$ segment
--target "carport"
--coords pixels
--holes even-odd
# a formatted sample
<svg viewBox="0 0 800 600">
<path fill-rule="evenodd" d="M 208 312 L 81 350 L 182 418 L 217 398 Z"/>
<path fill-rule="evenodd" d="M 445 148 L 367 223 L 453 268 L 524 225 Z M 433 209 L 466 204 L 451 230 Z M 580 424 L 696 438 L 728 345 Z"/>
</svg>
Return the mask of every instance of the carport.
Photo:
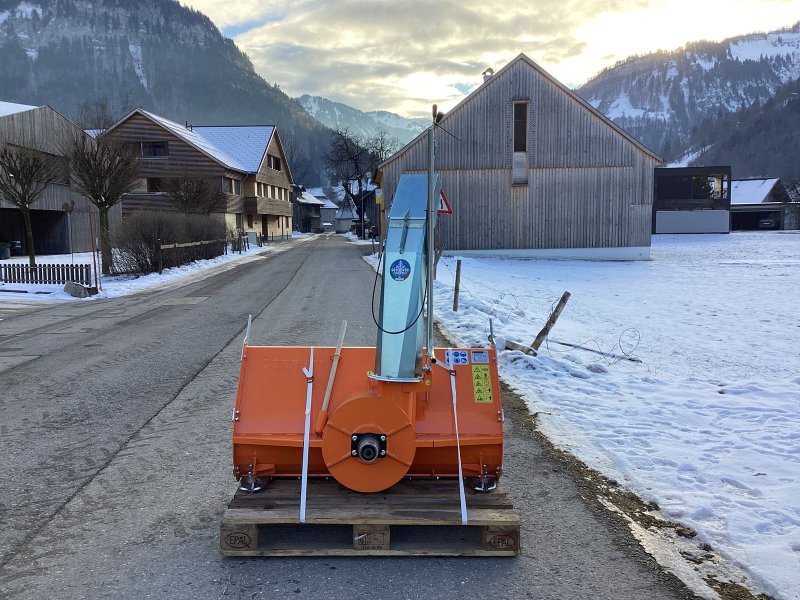
<svg viewBox="0 0 800 600">
<path fill-rule="evenodd" d="M 731 206 L 731 225 L 730 229 L 733 231 L 783 229 L 785 218 L 785 207 L 779 204 L 775 206 L 766 206 L 763 204 L 739 204 Z M 764 219 L 768 219 L 772 220 L 774 224 L 769 227 L 762 227 L 758 224 Z"/>
<path fill-rule="evenodd" d="M 53 254 L 65 254 L 70 252 L 70 242 L 68 216 L 63 211 L 40 210 L 31 210 L 31 217 L 36 255 Z M 0 239 L 11 241 L 20 241 L 21 254 L 27 254 L 27 248 L 24 221 L 22 213 L 18 209 L 0 208 Z"/>
</svg>

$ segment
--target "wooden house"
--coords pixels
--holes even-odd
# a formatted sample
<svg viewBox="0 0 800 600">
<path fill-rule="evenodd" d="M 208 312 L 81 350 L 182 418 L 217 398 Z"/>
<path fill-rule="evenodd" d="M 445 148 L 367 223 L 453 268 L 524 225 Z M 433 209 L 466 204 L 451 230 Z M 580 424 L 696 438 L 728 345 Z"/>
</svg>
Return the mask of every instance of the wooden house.
<svg viewBox="0 0 800 600">
<path fill-rule="evenodd" d="M 31 216 L 36 254 L 61 254 L 92 251 L 89 214 L 91 212 L 95 238 L 98 234 L 97 209 L 72 185 L 64 155 L 65 149 L 75 136 L 86 135 L 79 127 L 53 109 L 47 106 L 40 107 L 0 102 L 0 148 L 5 145 L 27 149 L 62 158 L 64 165 L 63 177 L 47 187 L 42 194 L 31 206 Z M 22 213 L 13 205 L 0 200 L 0 240 L 14 241 L 16 253 L 27 254 L 25 228 Z M 112 228 L 119 220 L 121 207 L 117 206 L 109 212 Z"/>
<path fill-rule="evenodd" d="M 305 233 L 316 233 L 322 231 L 321 209 L 326 203 L 322 200 L 317 198 L 307 190 L 301 188 L 293 193 L 294 199 L 294 226 L 296 230 Z"/>
<path fill-rule="evenodd" d="M 137 108 L 103 133 L 136 145 L 141 158 L 141 176 L 139 188 L 123 200 L 123 215 L 138 210 L 170 210 L 170 205 L 163 191 L 166 178 L 180 176 L 201 177 L 213 180 L 226 194 L 227 202 L 217 213 L 230 228 L 268 236 L 290 236 L 292 229 L 292 205 L 290 199 L 293 180 L 277 130 L 274 126 L 194 126 L 188 123 L 183 125 Z"/>
<path fill-rule="evenodd" d="M 443 186 L 454 212 L 439 219 L 443 249 L 464 254 L 496 254 L 572 258 L 649 259 L 653 194 L 653 169 L 662 159 L 537 65 L 523 53 L 484 82 L 442 118 L 436 131 L 436 171 L 441 175 Z M 425 172 L 428 152 L 425 132 L 380 165 L 378 175 L 385 197 L 390 203 L 402 173 Z"/>
</svg>

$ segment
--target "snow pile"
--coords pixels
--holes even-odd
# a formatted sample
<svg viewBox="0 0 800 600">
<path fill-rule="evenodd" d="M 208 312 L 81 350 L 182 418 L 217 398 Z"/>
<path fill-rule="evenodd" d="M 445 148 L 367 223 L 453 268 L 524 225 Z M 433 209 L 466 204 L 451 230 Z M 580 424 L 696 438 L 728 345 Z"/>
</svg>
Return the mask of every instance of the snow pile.
<svg viewBox="0 0 800 600">
<path fill-rule="evenodd" d="M 746 570 L 757 587 L 779 598 L 800 598 L 800 362 L 796 305 L 790 298 L 800 298 L 800 235 L 761 232 L 711 236 L 654 236 L 653 261 L 632 263 L 463 259 L 460 310 L 452 313 L 452 287 L 456 258 L 442 258 L 438 270 L 436 312 L 443 329 L 456 343 L 468 345 L 486 345 L 491 317 L 497 336 L 530 344 L 565 289 L 573 295 L 538 358 L 511 351 L 500 352 L 501 374 L 539 416 L 540 427 L 556 444 L 648 500 L 657 502 L 665 516 L 697 530 L 699 543 L 706 542 Z M 557 341 L 581 345 L 602 354 L 560 345 Z"/>
<path fill-rule="evenodd" d="M 257 259 L 258 255 L 270 251 L 270 247 L 251 246 L 249 250 L 238 253 L 231 253 L 211 259 L 197 261 L 179 267 L 167 269 L 160 275 L 156 273 L 140 276 L 123 275 L 119 276 L 101 277 L 102 291 L 92 298 L 113 298 L 173 284 L 185 284 L 220 271 L 237 266 L 243 262 Z M 51 285 L 4 283 L 0 282 L 0 304 L 4 301 L 15 302 L 22 300 L 28 301 L 77 300 L 63 291 L 64 285 Z M 75 253 L 73 258 L 69 255 L 57 255 L 37 256 L 37 264 L 92 264 L 92 253 Z M 2 263 L 13 263 L 28 264 L 28 257 L 14 257 Z"/>
</svg>

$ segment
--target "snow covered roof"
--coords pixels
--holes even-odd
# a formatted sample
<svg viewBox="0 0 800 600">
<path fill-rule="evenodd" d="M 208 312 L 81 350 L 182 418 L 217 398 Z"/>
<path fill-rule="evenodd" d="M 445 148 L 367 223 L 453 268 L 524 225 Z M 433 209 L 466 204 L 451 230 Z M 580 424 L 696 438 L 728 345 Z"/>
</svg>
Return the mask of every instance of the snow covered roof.
<svg viewBox="0 0 800 600">
<path fill-rule="evenodd" d="M 311 205 L 324 206 L 325 202 L 316 198 L 316 197 L 307 191 L 304 191 L 301 195 L 297 196 L 297 201 L 302 204 Z"/>
<path fill-rule="evenodd" d="M 731 180 L 731 204 L 755 204 L 764 202 L 767 197 L 779 180 L 778 178 L 772 178 L 768 179 Z"/>
<path fill-rule="evenodd" d="M 248 172 L 254 173 L 258 171 L 274 131 L 275 126 L 194 126 L 193 130 L 245 167 Z"/>
<path fill-rule="evenodd" d="M 140 112 L 177 136 L 229 168 L 240 171 L 247 171 L 246 167 L 234 158 L 230 156 L 211 142 L 198 132 L 183 125 L 141 109 L 136 109 Z"/>
<path fill-rule="evenodd" d="M 0 101 L 0 117 L 2 117 L 38 108 L 40 107 L 35 106 L 19 104 L 7 102 Z"/>
<path fill-rule="evenodd" d="M 136 109 L 107 130 L 111 131 L 136 113 L 143 115 L 224 166 L 232 170 L 248 173 L 254 173 L 258 171 L 275 130 L 275 126 L 188 126 L 180 124 L 145 110 Z"/>
<path fill-rule="evenodd" d="M 339 208 L 335 203 L 330 200 L 326 198 L 325 197 L 324 202 L 324 203 L 321 208 L 324 209 L 338 209 Z"/>
</svg>

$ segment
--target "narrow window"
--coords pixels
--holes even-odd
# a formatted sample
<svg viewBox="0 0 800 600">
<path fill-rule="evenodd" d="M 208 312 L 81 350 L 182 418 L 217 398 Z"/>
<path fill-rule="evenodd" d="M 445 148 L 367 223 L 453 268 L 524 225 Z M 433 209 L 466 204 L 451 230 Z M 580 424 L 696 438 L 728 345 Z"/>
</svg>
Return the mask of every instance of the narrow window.
<svg viewBox="0 0 800 600">
<path fill-rule="evenodd" d="M 512 166 L 512 185 L 527 185 L 528 181 L 528 156 L 527 149 L 528 127 L 528 114 L 529 104 L 526 100 L 521 102 L 514 102 L 513 107 L 513 143 Z"/>
<path fill-rule="evenodd" d="M 528 129 L 527 125 L 528 117 L 528 102 L 516 102 L 514 105 L 514 152 L 527 152 L 527 133 Z"/>
<path fill-rule="evenodd" d="M 253 229 L 253 214 L 249 213 L 247 213 L 247 226 L 249 229 Z"/>
</svg>

